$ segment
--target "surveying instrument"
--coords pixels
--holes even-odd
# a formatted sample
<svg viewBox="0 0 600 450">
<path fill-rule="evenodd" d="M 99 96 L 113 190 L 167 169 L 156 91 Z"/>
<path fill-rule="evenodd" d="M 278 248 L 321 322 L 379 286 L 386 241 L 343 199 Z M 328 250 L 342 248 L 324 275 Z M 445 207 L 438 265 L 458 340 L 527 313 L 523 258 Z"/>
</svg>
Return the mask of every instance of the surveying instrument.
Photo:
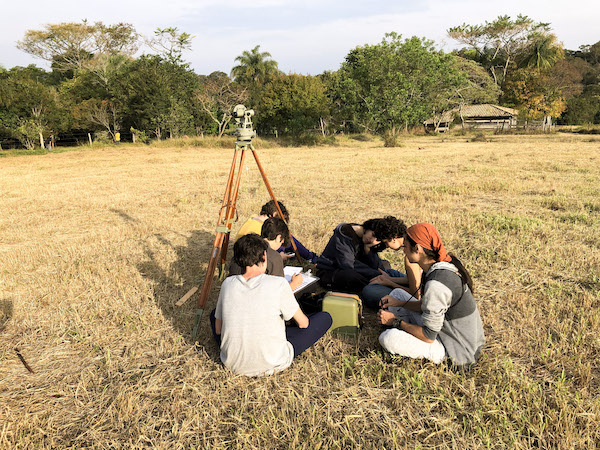
<svg viewBox="0 0 600 450">
<path fill-rule="evenodd" d="M 247 151 L 251 151 L 268 192 L 275 205 L 280 218 L 285 221 L 285 218 L 260 162 L 252 141 L 256 134 L 252 127 L 251 118 L 255 111 L 240 104 L 233 109 L 232 117 L 237 124 L 235 149 L 217 224 L 216 234 L 202 288 L 197 301 L 197 309 L 196 320 L 193 332 L 193 339 L 197 337 L 200 323 L 209 295 L 216 267 L 218 266 L 220 281 L 225 278 L 225 265 L 232 224 L 234 220 L 243 167 Z M 199 289 L 195 286 L 176 303 L 179 307 Z M 291 244 L 300 263 L 301 261 L 295 244 L 290 234 Z"/>
</svg>

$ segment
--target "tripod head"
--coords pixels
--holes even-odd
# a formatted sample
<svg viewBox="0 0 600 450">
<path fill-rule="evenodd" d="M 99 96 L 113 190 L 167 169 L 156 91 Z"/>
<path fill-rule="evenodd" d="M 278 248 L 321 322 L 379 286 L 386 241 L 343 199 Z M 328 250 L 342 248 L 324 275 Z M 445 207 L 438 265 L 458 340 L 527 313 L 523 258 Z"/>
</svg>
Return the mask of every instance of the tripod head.
<svg viewBox="0 0 600 450">
<path fill-rule="evenodd" d="M 232 116 L 237 124 L 236 134 L 237 138 L 236 145 L 244 146 L 252 144 L 252 138 L 256 136 L 255 132 L 252 128 L 252 124 L 251 117 L 255 114 L 253 109 L 246 109 L 244 105 L 240 104 L 234 107 Z"/>
</svg>

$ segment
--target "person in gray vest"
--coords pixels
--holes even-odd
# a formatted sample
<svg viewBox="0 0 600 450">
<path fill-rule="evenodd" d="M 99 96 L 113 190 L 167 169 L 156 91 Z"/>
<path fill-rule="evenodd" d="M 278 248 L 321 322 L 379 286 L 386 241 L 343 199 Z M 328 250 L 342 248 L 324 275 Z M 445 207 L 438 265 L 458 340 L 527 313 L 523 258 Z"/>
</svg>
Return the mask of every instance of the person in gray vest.
<svg viewBox="0 0 600 450">
<path fill-rule="evenodd" d="M 425 358 L 436 363 L 441 363 L 447 356 L 455 366 L 468 366 L 476 362 L 484 344 L 484 334 L 481 318 L 473 294 L 473 287 L 471 277 L 460 261 L 455 256 L 447 254 L 438 231 L 433 225 L 426 223 L 419 223 L 407 229 L 404 241 L 404 251 L 410 263 L 417 263 L 423 271 L 423 279 L 421 283 L 421 299 L 417 300 L 404 290 L 396 289 L 382 299 L 378 317 L 381 324 L 393 327 L 381 333 L 379 340 L 383 348 L 391 353 L 413 358 Z"/>
</svg>

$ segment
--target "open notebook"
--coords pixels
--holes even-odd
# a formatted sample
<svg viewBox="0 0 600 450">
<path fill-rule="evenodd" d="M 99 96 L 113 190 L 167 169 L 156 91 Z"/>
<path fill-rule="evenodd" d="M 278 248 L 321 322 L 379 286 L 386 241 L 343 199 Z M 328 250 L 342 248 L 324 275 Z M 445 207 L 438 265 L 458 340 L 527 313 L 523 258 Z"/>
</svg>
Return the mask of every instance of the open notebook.
<svg viewBox="0 0 600 450">
<path fill-rule="evenodd" d="M 292 292 L 296 293 L 299 292 L 309 286 L 317 282 L 319 278 L 313 275 L 309 271 L 306 273 L 302 273 L 303 281 L 301 285 Z M 284 269 L 284 274 L 287 281 L 290 282 L 293 275 L 302 271 L 302 267 L 285 266 Z"/>
</svg>

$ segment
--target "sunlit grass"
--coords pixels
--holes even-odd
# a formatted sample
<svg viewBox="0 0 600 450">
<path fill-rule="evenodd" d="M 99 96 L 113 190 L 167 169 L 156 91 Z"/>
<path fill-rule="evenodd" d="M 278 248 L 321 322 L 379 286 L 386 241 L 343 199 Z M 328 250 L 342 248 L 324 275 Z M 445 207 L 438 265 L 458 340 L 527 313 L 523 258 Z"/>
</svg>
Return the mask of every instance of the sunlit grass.
<svg viewBox="0 0 600 450">
<path fill-rule="evenodd" d="M 460 257 L 472 274 L 488 341 L 479 365 L 465 373 L 424 362 L 391 357 L 379 351 L 374 314 L 366 314 L 366 325 L 357 341 L 326 337 L 282 373 L 260 380 L 234 376 L 222 368 L 205 319 L 197 348 L 190 338 L 196 309 L 192 301 L 179 308 L 174 303 L 204 277 L 231 158 L 233 140 L 205 147 L 191 139 L 161 144 L 72 149 L 68 152 L 0 159 L 0 448 L 68 447 L 131 448 L 249 447 L 266 448 L 430 447 L 595 448 L 600 444 L 599 355 L 600 345 L 600 145 L 585 136 L 560 134 L 527 136 L 493 135 L 490 142 L 469 142 L 469 136 L 401 137 L 402 147 L 386 149 L 378 138 L 344 136 L 335 146 L 288 148 L 257 140 L 258 154 L 276 194 L 290 210 L 292 230 L 311 250 L 322 251 L 336 223 L 393 214 L 408 222 L 431 221 L 439 228 L 448 249 Z M 248 155 L 237 211 L 241 220 L 256 212 L 269 197 L 252 158 Z M 401 263 L 401 253 L 384 253 L 394 266 Z M 16 347 L 35 373 L 29 373 L 16 354 Z M 217 282 L 208 305 L 213 308 L 219 288 Z"/>
</svg>

